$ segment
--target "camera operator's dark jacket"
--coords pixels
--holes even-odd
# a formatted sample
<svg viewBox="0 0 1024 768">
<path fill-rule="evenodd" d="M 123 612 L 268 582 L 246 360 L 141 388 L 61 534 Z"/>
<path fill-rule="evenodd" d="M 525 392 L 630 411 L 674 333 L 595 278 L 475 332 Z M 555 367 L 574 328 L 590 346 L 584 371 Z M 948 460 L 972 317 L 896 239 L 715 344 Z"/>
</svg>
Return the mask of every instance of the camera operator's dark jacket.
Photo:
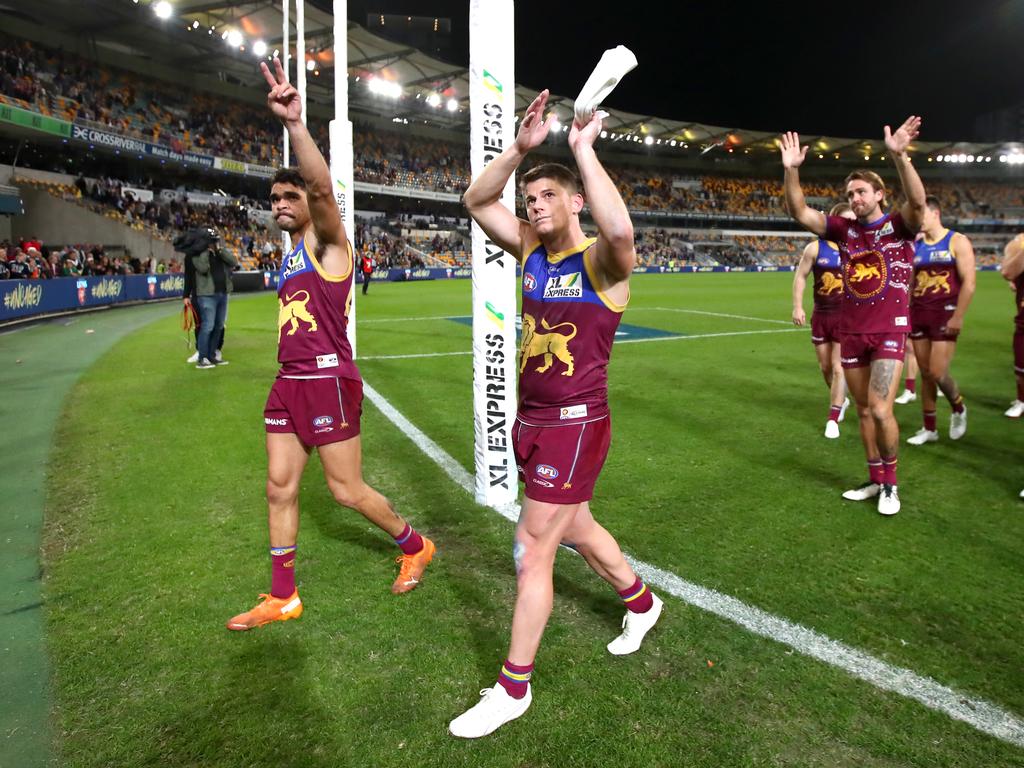
<svg viewBox="0 0 1024 768">
<path fill-rule="evenodd" d="M 237 266 L 237 260 L 231 252 L 224 249 L 213 246 L 190 258 L 195 270 L 195 292 L 197 296 L 211 295 L 218 293 L 231 293 L 233 289 L 231 275 L 231 268 Z"/>
</svg>

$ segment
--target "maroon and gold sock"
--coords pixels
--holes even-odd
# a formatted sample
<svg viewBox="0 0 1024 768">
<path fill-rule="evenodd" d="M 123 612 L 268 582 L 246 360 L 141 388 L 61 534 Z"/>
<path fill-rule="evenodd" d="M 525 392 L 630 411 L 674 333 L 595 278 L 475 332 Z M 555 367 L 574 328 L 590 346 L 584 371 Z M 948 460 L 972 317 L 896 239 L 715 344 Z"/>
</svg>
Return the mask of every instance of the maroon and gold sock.
<svg viewBox="0 0 1024 768">
<path fill-rule="evenodd" d="M 423 549 L 424 544 L 421 535 L 417 532 L 407 523 L 399 536 L 394 538 L 395 542 L 401 549 L 404 554 L 409 555 L 415 554 Z"/>
<path fill-rule="evenodd" d="M 963 412 L 965 408 L 962 395 L 958 393 L 957 398 L 951 402 L 953 412 L 958 414 Z"/>
<path fill-rule="evenodd" d="M 923 421 L 924 429 L 931 431 L 936 431 L 937 415 L 936 411 L 923 411 Z"/>
<path fill-rule="evenodd" d="M 898 459 L 896 455 L 889 457 L 882 457 L 883 473 L 883 482 L 895 486 L 897 485 L 897 469 Z"/>
<path fill-rule="evenodd" d="M 653 605 L 653 598 L 651 593 L 644 582 L 637 576 L 635 583 L 630 587 L 618 593 L 624 602 L 628 610 L 635 613 L 645 613 L 650 610 Z"/>
<path fill-rule="evenodd" d="M 883 481 L 883 464 L 881 459 L 874 459 L 867 462 L 870 482 L 877 484 L 881 484 Z"/>
<path fill-rule="evenodd" d="M 521 699 L 526 695 L 534 666 L 532 663 L 528 665 L 515 665 L 506 659 L 502 666 L 499 676 L 498 682 L 512 698 Z"/>
<path fill-rule="evenodd" d="M 905 388 L 912 393 L 916 393 L 916 378 L 905 378 Z"/>
<path fill-rule="evenodd" d="M 828 420 L 833 421 L 838 421 L 842 408 L 841 406 L 832 405 L 830 408 Z"/>
<path fill-rule="evenodd" d="M 295 583 L 295 557 L 296 545 L 285 547 L 271 547 L 272 574 L 271 596 L 279 598 L 290 598 L 296 590 Z"/>
</svg>

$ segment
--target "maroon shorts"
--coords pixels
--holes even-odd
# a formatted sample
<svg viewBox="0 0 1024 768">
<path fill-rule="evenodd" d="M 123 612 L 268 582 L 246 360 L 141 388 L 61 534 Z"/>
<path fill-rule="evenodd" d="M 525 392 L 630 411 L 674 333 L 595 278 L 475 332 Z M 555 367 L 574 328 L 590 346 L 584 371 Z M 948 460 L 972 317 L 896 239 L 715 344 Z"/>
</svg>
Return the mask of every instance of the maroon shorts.
<svg viewBox="0 0 1024 768">
<path fill-rule="evenodd" d="M 959 335 L 946 333 L 946 325 L 956 310 L 948 310 L 943 307 L 925 308 L 911 308 L 911 339 L 937 341 L 956 341 Z"/>
<path fill-rule="evenodd" d="M 841 360 L 843 369 L 869 366 L 872 361 L 878 359 L 890 359 L 904 361 L 907 333 L 856 334 L 844 332 L 841 336 Z"/>
<path fill-rule="evenodd" d="M 839 343 L 840 339 L 839 325 L 841 312 L 825 312 L 813 311 L 811 318 L 811 340 L 814 345 L 819 345 L 827 343 Z"/>
<path fill-rule="evenodd" d="M 1015 374 L 1024 375 L 1024 329 L 1019 329 L 1015 331 L 1013 339 L 1014 363 Z"/>
<path fill-rule="evenodd" d="M 295 433 L 306 446 L 316 446 L 347 440 L 359 434 L 362 398 L 362 383 L 359 379 L 331 378 L 301 379 L 277 378 L 270 391 L 264 411 L 265 426 L 268 433 Z"/>
<path fill-rule="evenodd" d="M 595 484 L 606 459 L 611 440 L 610 417 L 605 417 L 583 423 L 536 425 L 517 417 L 512 433 L 513 447 L 520 479 L 525 485 L 524 492 L 526 497 L 536 501 L 558 504 L 578 504 L 592 499 Z"/>
</svg>

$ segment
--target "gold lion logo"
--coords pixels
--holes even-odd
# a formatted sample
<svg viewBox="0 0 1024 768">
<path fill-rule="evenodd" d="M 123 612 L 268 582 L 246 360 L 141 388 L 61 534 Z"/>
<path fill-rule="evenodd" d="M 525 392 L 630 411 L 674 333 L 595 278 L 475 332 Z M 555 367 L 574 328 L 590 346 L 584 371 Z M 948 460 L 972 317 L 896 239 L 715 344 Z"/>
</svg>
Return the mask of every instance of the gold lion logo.
<svg viewBox="0 0 1024 768">
<path fill-rule="evenodd" d="M 536 320 L 529 313 L 524 313 L 523 318 L 519 373 L 524 371 L 529 358 L 544 355 L 544 364 L 534 369 L 539 373 L 547 372 L 556 358 L 567 366 L 567 370 L 562 372 L 563 376 L 572 376 L 574 372 L 574 362 L 567 343 L 577 335 L 577 326 L 569 321 L 550 326 L 543 317 L 540 322 L 546 333 L 538 333 L 536 329 Z M 568 335 L 554 330 L 567 325 L 572 331 Z"/>
<path fill-rule="evenodd" d="M 290 322 L 291 326 L 286 335 L 293 335 L 299 330 L 299 320 L 309 325 L 308 332 L 316 332 L 318 328 L 316 320 L 306 307 L 311 297 L 306 290 L 301 290 L 286 296 L 287 302 L 282 301 L 279 297 L 279 343 L 281 336 L 281 332 L 285 325 Z M 306 295 L 304 299 L 297 299 L 302 294 Z"/>
<path fill-rule="evenodd" d="M 854 264 L 853 274 L 849 278 L 850 282 L 859 282 L 873 277 L 883 279 L 877 265 L 868 265 L 861 263 Z"/>
<path fill-rule="evenodd" d="M 842 291 L 843 286 L 842 279 L 831 272 L 822 272 L 821 287 L 819 291 L 819 295 L 826 296 L 837 291 Z"/>
<path fill-rule="evenodd" d="M 916 297 L 922 296 L 930 291 L 935 294 L 941 293 L 946 294 L 951 293 L 951 287 L 948 282 L 949 272 L 945 271 L 934 273 L 929 273 L 925 271 L 921 271 L 917 273 L 913 295 Z"/>
</svg>

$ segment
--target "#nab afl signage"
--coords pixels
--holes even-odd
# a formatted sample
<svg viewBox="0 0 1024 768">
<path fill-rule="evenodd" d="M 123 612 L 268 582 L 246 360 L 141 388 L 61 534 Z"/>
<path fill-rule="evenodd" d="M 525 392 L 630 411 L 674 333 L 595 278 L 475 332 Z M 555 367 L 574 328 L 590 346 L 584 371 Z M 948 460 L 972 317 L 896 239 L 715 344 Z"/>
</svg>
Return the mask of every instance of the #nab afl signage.
<svg viewBox="0 0 1024 768">
<path fill-rule="evenodd" d="M 887 284 L 887 267 L 884 257 L 878 251 L 870 250 L 851 255 L 845 266 L 845 281 L 849 294 L 856 299 L 864 300 L 873 298 L 881 293 Z"/>
</svg>

